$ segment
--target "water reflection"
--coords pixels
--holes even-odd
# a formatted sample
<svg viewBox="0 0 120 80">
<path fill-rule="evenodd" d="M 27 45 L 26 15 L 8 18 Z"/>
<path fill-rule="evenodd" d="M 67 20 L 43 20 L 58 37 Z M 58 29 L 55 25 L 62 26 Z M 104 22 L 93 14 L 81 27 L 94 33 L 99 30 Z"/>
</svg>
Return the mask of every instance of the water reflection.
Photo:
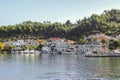
<svg viewBox="0 0 120 80">
<path fill-rule="evenodd" d="M 114 58 L 116 57 L 109 58 L 111 57 L 97 58 L 90 58 L 82 57 L 78 55 L 59 55 L 41 54 L 43 55 L 35 54 L 0 54 L 0 76 L 1 80 L 10 80 L 8 79 L 15 80 L 56 80 L 54 79 L 63 80 L 78 80 L 91 79 L 98 78 L 96 79 L 108 80 L 118 78 L 119 80 L 120 76 L 120 71 L 119 73 L 120 67 L 120 58 L 118 57 Z"/>
</svg>

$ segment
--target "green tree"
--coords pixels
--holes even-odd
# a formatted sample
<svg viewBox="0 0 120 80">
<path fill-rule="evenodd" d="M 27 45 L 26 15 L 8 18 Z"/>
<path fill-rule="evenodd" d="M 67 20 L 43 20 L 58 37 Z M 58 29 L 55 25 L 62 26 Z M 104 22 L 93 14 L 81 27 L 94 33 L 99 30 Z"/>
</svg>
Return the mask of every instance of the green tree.
<svg viewBox="0 0 120 80">
<path fill-rule="evenodd" d="M 114 40 L 113 43 L 113 45 L 115 49 L 120 48 L 120 40 Z"/>
<path fill-rule="evenodd" d="M 110 42 L 106 39 L 104 38 L 101 40 L 102 44 L 108 45 L 109 43 Z"/>
</svg>

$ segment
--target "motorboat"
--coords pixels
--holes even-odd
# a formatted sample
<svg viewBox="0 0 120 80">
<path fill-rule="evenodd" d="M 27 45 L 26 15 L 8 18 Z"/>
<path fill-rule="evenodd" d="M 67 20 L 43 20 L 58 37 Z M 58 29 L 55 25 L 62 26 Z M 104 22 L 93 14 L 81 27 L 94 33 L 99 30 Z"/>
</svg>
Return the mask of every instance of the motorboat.
<svg viewBox="0 0 120 80">
<path fill-rule="evenodd" d="M 47 46 L 43 46 L 42 49 L 42 53 L 50 53 L 51 52 L 51 48 Z"/>
<path fill-rule="evenodd" d="M 22 51 L 22 53 L 27 54 L 40 54 L 40 51 L 37 51 L 33 49 L 34 50 L 27 50 L 29 49 Z"/>
</svg>

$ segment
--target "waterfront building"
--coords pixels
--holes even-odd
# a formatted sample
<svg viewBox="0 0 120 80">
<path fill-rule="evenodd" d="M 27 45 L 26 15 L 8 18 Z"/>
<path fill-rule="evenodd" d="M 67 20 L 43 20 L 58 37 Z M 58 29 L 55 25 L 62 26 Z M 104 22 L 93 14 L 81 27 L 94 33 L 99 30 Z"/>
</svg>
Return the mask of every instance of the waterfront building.
<svg viewBox="0 0 120 80">
<path fill-rule="evenodd" d="M 73 52 L 78 53 L 93 52 L 99 53 L 102 52 L 107 52 L 108 50 L 108 46 L 103 44 L 100 42 L 88 42 L 84 44 L 73 44 L 76 42 L 72 43 L 74 42 L 72 41 L 65 40 L 65 41 L 59 38 L 50 38 L 44 45 L 43 49 L 45 49 L 45 45 L 47 50 L 48 46 L 51 50 L 61 52 Z"/>
<path fill-rule="evenodd" d="M 64 39 L 58 38 L 50 38 L 44 45 L 42 49 L 46 50 L 46 48 L 48 52 L 48 47 L 53 51 L 63 52 L 70 51 L 70 46 L 72 49 L 72 45 L 71 47 L 70 42 L 74 43 L 71 41 L 68 42 L 63 40 Z"/>
<path fill-rule="evenodd" d="M 31 40 L 29 39 L 25 41 L 25 45 L 28 46 L 33 46 L 37 47 L 39 44 L 40 43 L 36 40 Z"/>
<path fill-rule="evenodd" d="M 4 42 L 5 46 L 7 47 L 12 45 L 12 41 L 7 41 L 9 42 Z"/>
<path fill-rule="evenodd" d="M 55 48 L 53 48 L 57 50 L 55 51 L 67 52 L 65 51 L 69 52 L 73 51 L 72 52 L 80 53 L 79 52 L 81 53 L 84 52 L 102 52 L 103 50 L 102 44 L 99 42 L 90 42 L 83 44 L 80 45 L 76 44 L 77 45 L 73 44 L 69 44 L 68 42 L 60 41 L 55 44 Z M 104 51 L 105 51 L 105 50 L 104 49 Z"/>
<path fill-rule="evenodd" d="M 55 49 L 58 51 L 63 51 L 64 52 L 68 50 L 70 45 L 68 42 L 64 42 L 63 40 L 58 40 L 55 44 Z"/>
<path fill-rule="evenodd" d="M 11 45 L 22 47 L 22 46 L 26 45 L 24 41 L 25 40 L 16 40 L 18 41 L 13 41 Z"/>
<path fill-rule="evenodd" d="M 77 50 L 80 52 L 98 52 L 96 53 L 103 52 L 108 52 L 109 51 L 108 46 L 109 45 L 105 45 L 100 42 L 88 42 L 86 43 L 81 45 L 77 45 Z"/>
<path fill-rule="evenodd" d="M 87 52 L 101 52 L 101 43 L 99 42 L 87 42 L 89 43 L 85 43 L 85 47 L 84 51 Z"/>
</svg>

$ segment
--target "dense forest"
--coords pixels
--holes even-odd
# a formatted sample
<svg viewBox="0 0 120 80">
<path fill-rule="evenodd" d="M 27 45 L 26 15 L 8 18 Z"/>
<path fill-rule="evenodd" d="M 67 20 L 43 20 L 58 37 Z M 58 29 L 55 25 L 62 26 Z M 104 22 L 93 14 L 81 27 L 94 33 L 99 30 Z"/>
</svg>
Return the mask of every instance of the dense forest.
<svg viewBox="0 0 120 80">
<path fill-rule="evenodd" d="M 70 20 L 68 20 L 64 23 L 56 22 L 52 23 L 49 21 L 39 22 L 25 21 L 21 23 L 15 25 L 11 25 L 5 26 L 4 25 L 0 26 L 0 39 L 3 40 L 7 40 L 11 39 L 13 40 L 19 38 L 25 39 L 30 38 L 36 39 L 43 38 L 48 39 L 46 38 L 55 37 L 68 38 L 70 39 L 77 40 L 81 37 L 87 36 L 93 34 L 99 33 L 101 32 L 106 34 L 107 35 L 115 36 L 119 34 L 120 34 L 120 10 L 116 9 L 111 9 L 113 10 L 105 10 L 101 15 L 93 14 L 89 17 L 83 17 L 85 18 L 81 20 L 77 20 L 74 24 L 73 22 L 72 24 Z"/>
</svg>

